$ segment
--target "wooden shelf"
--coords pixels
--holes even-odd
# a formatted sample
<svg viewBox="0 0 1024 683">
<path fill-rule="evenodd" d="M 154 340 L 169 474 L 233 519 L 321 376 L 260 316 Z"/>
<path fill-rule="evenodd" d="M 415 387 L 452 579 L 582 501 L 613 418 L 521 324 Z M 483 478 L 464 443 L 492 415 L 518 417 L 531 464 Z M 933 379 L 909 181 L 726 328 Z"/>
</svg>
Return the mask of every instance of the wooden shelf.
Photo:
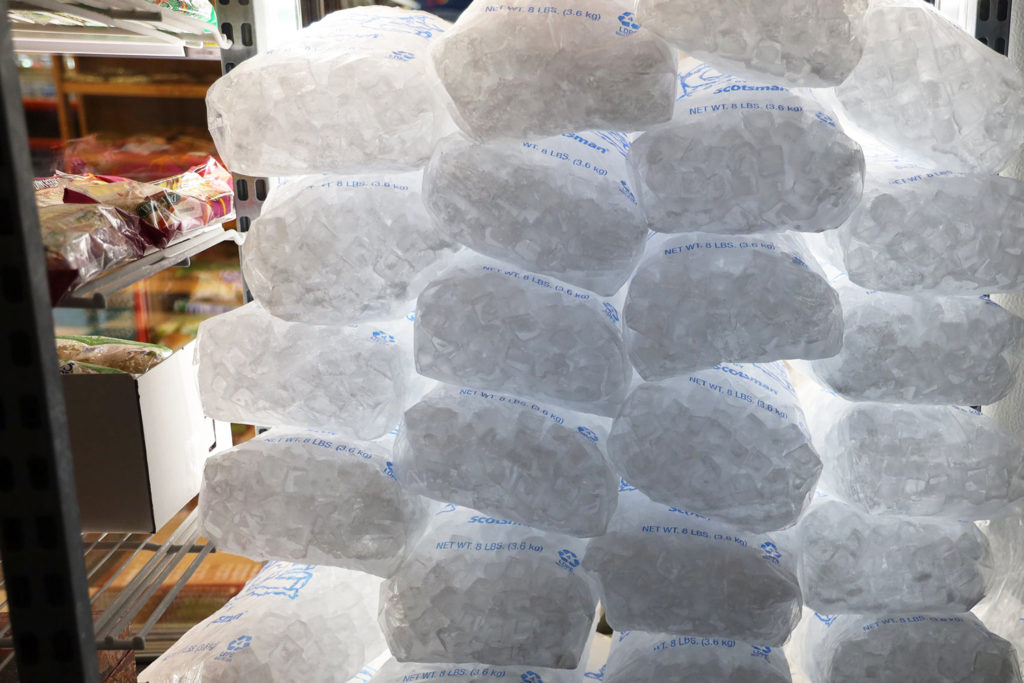
<svg viewBox="0 0 1024 683">
<path fill-rule="evenodd" d="M 182 84 L 99 82 L 66 80 L 63 85 L 64 92 L 70 94 L 104 96 L 163 98 L 201 99 L 205 98 L 209 84 Z"/>
</svg>

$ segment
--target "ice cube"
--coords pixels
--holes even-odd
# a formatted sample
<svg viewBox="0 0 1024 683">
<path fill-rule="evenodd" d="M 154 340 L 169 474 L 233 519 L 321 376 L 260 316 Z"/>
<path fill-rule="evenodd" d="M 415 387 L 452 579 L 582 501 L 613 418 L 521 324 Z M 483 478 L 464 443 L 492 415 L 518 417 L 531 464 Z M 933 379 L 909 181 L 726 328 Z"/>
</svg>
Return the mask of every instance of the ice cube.
<svg viewBox="0 0 1024 683">
<path fill-rule="evenodd" d="M 386 651 L 385 641 L 375 618 L 381 583 L 379 578 L 345 569 L 270 561 L 229 603 L 193 627 L 138 676 L 143 683 L 179 683 L 183 681 L 229 683 L 274 683 L 282 681 L 345 681 L 358 672 L 363 664 Z"/>
<path fill-rule="evenodd" d="M 410 170 L 426 163 L 438 138 L 455 128 L 428 68 L 428 45 L 452 26 L 433 14 L 383 6 L 368 6 L 338 11 L 294 34 L 280 46 L 239 63 L 210 87 L 206 100 L 210 132 L 225 163 L 233 171 L 255 176 L 285 176 L 320 172 L 357 173 L 375 169 Z"/>
<path fill-rule="evenodd" d="M 734 639 L 632 631 L 613 633 L 611 650 L 602 680 L 606 683 L 620 683 L 688 681 L 736 683 L 791 683 L 789 665 L 781 649 L 758 645 L 751 645 Z"/>
<path fill-rule="evenodd" d="M 248 233 L 242 249 L 242 272 L 254 298 L 271 314 L 286 320 L 319 324 L 341 324 L 398 318 L 409 312 L 420 289 L 443 269 L 448 258 L 456 247 L 436 230 L 422 203 L 420 191 L 422 173 L 387 176 L 305 176 L 274 188 Z"/>
<path fill-rule="evenodd" d="M 394 450 L 395 467 L 405 487 L 432 498 L 471 507 L 493 516 L 505 517 L 543 529 L 581 537 L 602 535 L 616 504 L 618 483 L 605 460 L 603 452 L 608 420 L 540 405 L 533 401 L 492 393 L 443 385 L 437 388 L 406 411 Z"/>
<path fill-rule="evenodd" d="M 577 667 L 591 630 L 597 603 L 588 582 L 579 572 L 582 542 L 569 537 L 546 533 L 509 520 L 486 516 L 474 510 L 448 505 L 438 513 L 409 557 L 382 587 L 380 621 L 395 659 L 401 662 L 451 663 L 472 662 L 502 666 L 530 666 L 569 669 Z"/>
<path fill-rule="evenodd" d="M 823 231 L 839 226 L 849 215 L 861 197 L 865 162 L 859 145 L 844 134 L 833 115 L 817 103 L 781 87 L 751 83 L 718 73 L 705 64 L 690 59 L 681 66 L 682 92 L 672 121 L 646 130 L 633 142 L 628 159 L 639 202 L 652 229 L 668 233 L 704 231 L 719 234 L 744 234 L 775 230 Z"/>
<path fill-rule="evenodd" d="M 540 138 L 572 131 L 599 129 L 637 131 L 671 118 L 675 92 L 676 52 L 657 36 L 639 26 L 628 5 L 612 0 L 592 0 L 584 6 L 572 0 L 552 0 L 541 7 L 530 0 L 512 0 L 502 4 L 470 4 L 450 31 L 431 49 L 435 67 L 457 111 L 456 119 L 465 132 L 476 138 Z"/>
<path fill-rule="evenodd" d="M 801 549 L 799 564 L 800 583 L 807 605 L 821 613 L 890 614 L 911 611 L 954 613 L 967 611 L 984 596 L 986 573 L 990 566 L 988 542 L 973 523 L 934 519 L 863 514 L 852 506 L 833 499 L 823 499 L 810 507 L 798 526 Z"/>
<path fill-rule="evenodd" d="M 797 238 L 787 235 L 765 235 L 742 237 L 695 234 L 651 241 L 647 254 L 630 284 L 624 310 L 629 357 L 639 374 L 646 380 L 659 380 L 723 362 L 760 362 L 794 358 L 821 358 L 835 355 L 840 349 L 843 331 L 839 298 Z"/>
<path fill-rule="evenodd" d="M 1011 644 L 990 631 L 972 614 L 946 615 L 903 614 L 889 617 L 823 615 L 811 623 L 806 645 L 810 663 L 810 673 L 816 683 L 845 683 L 855 681 L 870 681 L 880 683 L 935 683 L 939 681 L 956 681 L 962 683 L 1020 683 L 1021 679 L 1017 657 Z"/>
<path fill-rule="evenodd" d="M 661 382 L 640 385 L 630 394 L 614 422 L 608 444 L 609 458 L 621 476 L 657 502 L 709 515 L 722 521 L 757 533 L 792 526 L 811 496 L 822 466 L 806 432 L 802 414 L 782 363 L 741 365 L 724 364 Z"/>
<path fill-rule="evenodd" d="M 941 168 L 969 171 L 998 172 L 1019 148 L 1024 137 L 1024 77 L 1008 59 L 955 26 L 922 0 L 875 0 L 865 16 L 865 40 L 862 60 L 836 92 L 850 118 L 861 129 L 902 153 L 927 159 Z"/>
<path fill-rule="evenodd" d="M 203 408 L 207 416 L 223 421 L 256 425 L 335 429 L 366 439 L 382 436 L 397 424 L 412 377 L 404 342 L 390 330 L 401 333 L 402 329 L 391 324 L 387 329 L 371 326 L 328 326 L 286 322 L 269 315 L 257 303 L 252 303 L 202 322 L 199 328 L 196 356 L 198 380 Z"/>
<path fill-rule="evenodd" d="M 839 85 L 860 61 L 862 49 L 861 26 L 867 0 L 682 0 L 637 0 L 636 14 L 640 24 L 661 36 L 688 54 L 711 64 L 722 71 L 765 82 L 818 88 Z"/>
<path fill-rule="evenodd" d="M 790 568 L 791 560 L 773 539 L 753 537 L 696 513 L 655 504 L 623 481 L 618 508 L 606 535 L 589 541 L 582 567 L 596 576 L 608 623 L 614 630 L 635 630 L 668 633 L 695 633 L 710 637 L 733 638 L 774 647 L 782 645 L 799 619 L 801 604 L 800 586 Z"/>
<path fill-rule="evenodd" d="M 427 286 L 418 298 L 414 339 L 416 368 L 421 374 L 441 381 L 488 391 L 505 392 L 563 407 L 612 416 L 625 396 L 631 374 L 619 327 L 619 315 L 615 306 L 591 293 L 526 272 L 511 270 L 499 263 L 473 259 L 465 261 Z"/>
<path fill-rule="evenodd" d="M 427 168 L 424 185 L 425 201 L 442 233 L 476 251 L 538 273 L 549 275 L 604 295 L 615 294 L 633 271 L 642 253 L 647 233 L 626 177 L 625 155 L 630 145 L 625 135 L 613 132 L 591 131 L 570 133 L 536 142 L 504 141 L 476 145 L 459 139 L 440 146 Z"/>
<path fill-rule="evenodd" d="M 427 512 L 426 501 L 397 484 L 390 459 L 390 441 L 367 442 L 328 431 L 271 430 L 230 450 L 211 456 L 206 462 L 198 507 L 204 536 L 216 542 L 218 550 L 259 560 L 272 559 L 338 566 L 384 576 L 391 575 L 420 531 Z"/>
</svg>

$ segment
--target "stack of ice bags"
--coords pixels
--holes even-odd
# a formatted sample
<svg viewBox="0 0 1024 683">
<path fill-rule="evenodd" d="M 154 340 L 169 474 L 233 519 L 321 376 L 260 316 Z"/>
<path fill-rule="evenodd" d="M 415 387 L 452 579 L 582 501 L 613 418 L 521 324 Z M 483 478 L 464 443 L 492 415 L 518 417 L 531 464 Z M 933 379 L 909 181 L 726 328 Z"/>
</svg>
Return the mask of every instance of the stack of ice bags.
<svg viewBox="0 0 1024 683">
<path fill-rule="evenodd" d="M 258 559 L 278 559 L 344 567 L 386 577 L 393 573 L 420 532 L 427 510 L 426 502 L 399 485 L 393 472 L 388 441 L 368 442 L 329 432 L 274 429 L 234 448 L 211 457 L 206 462 L 198 507 L 203 535 L 216 543 L 219 550 Z"/>
<path fill-rule="evenodd" d="M 655 677 L 672 641 L 708 676 L 771 677 L 803 603 L 867 614 L 868 625 L 897 610 L 944 611 L 950 623 L 979 599 L 993 579 L 987 544 L 968 521 L 1005 513 L 1021 495 L 1020 457 L 1011 438 L 985 424 L 949 443 L 932 421 L 956 423 L 950 403 L 979 404 L 1005 395 L 1014 381 L 1011 357 L 1024 323 L 986 301 L 962 295 L 1016 289 L 1015 183 L 989 178 L 1024 130 L 1016 71 L 909 0 L 876 0 L 867 16 L 862 0 L 760 3 L 639 0 L 636 9 L 607 0 L 583 7 L 515 0 L 503 5 L 474 4 L 453 27 L 421 14 L 377 7 L 341 12 L 302 32 L 292 45 L 234 69 L 211 93 L 211 125 L 228 163 L 241 172 L 305 175 L 276 187 L 246 249 L 257 304 L 204 324 L 197 353 L 206 412 L 223 419 L 279 427 L 335 430 L 371 458 L 310 447 L 213 460 L 210 472 L 223 488 L 203 509 L 257 510 L 236 530 L 221 522 L 223 543 L 257 556 L 309 556 L 387 574 L 379 618 L 394 657 L 388 676 L 557 681 L 579 662 L 599 594 L 613 628 L 651 631 L 642 677 Z M 926 438 L 900 473 L 901 435 L 880 421 L 875 468 L 864 457 L 844 471 L 832 444 L 846 438 L 852 454 L 871 429 L 864 419 L 848 421 L 849 435 L 807 428 L 778 360 L 802 359 L 848 399 L 882 401 Z M 901 291 L 869 293 L 826 276 L 799 238 L 785 231 L 835 234 L 857 284 Z M 276 91 L 285 130 L 252 135 L 259 113 L 237 93 L 267 86 Z M 331 484 L 339 497 L 388 498 L 375 517 L 396 523 L 380 536 L 346 507 L 330 508 Z M 971 664 L 965 645 L 963 681 L 1017 668 L 1011 651 Z M 892 42 L 886 12 L 924 47 L 886 69 Z M 873 152 L 888 143 L 902 176 L 866 167 L 858 142 Z M 689 62 L 677 78 L 675 55 L 661 37 L 731 74 Z M 821 472 L 834 500 L 813 505 L 792 532 Z M 418 493 L 443 503 L 407 518 L 398 510 Z M 932 251 L 920 259 L 898 247 L 900 234 L 916 241 L 921 233 Z M 944 51 L 964 57 L 947 75 L 929 65 Z M 926 652 L 943 635 L 921 630 L 909 640 Z M 441 139 L 450 122 L 442 101 L 468 138 Z M 409 360 L 421 375 L 444 383 L 423 396 Z M 276 467 L 301 486 L 272 490 Z M 391 458 L 384 436 L 405 415 Z M 791 87 L 839 85 L 838 96 Z M 731 657 L 744 642 L 754 670 Z M 680 234 L 644 240 L 645 227 Z M 457 243 L 477 252 L 448 261 Z M 875 670 L 835 678 L 872 680 Z M 276 505 L 298 506 L 273 520 Z M 919 213 L 928 223 L 903 226 Z"/>
<path fill-rule="evenodd" d="M 199 683 L 279 683 L 283 681 L 346 681 L 359 672 L 364 663 L 385 652 L 386 645 L 376 619 L 381 579 L 362 573 L 338 568 L 271 561 L 225 606 L 193 627 L 139 675 L 139 681 L 146 683 L 180 683 L 184 681 Z"/>
<path fill-rule="evenodd" d="M 611 649 L 602 680 L 606 683 L 627 683 L 689 680 L 734 683 L 791 683 L 790 668 L 783 651 L 769 646 L 752 645 L 732 639 L 624 631 L 613 634 Z"/>
<path fill-rule="evenodd" d="M 486 516 L 474 510 L 448 505 L 434 515 L 427 530 L 397 572 L 382 585 L 380 621 L 395 659 L 402 662 L 475 662 L 503 666 L 524 665 L 565 669 L 577 667 L 592 627 L 597 603 L 589 582 L 578 571 L 584 543 L 575 538 L 543 532 L 509 520 Z"/>
</svg>

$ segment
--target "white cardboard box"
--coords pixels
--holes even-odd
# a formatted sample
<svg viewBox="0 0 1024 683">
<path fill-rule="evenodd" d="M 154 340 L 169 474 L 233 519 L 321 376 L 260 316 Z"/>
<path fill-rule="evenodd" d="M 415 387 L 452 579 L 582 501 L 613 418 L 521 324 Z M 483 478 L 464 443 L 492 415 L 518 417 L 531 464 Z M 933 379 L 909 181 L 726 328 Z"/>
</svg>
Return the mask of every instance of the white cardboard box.
<svg viewBox="0 0 1024 683">
<path fill-rule="evenodd" d="M 231 446 L 230 426 L 204 417 L 193 367 L 194 342 L 136 379 L 127 374 L 71 375 L 62 376 L 81 521 L 83 531 L 155 532 L 199 492 L 204 462 L 209 455 Z"/>
</svg>

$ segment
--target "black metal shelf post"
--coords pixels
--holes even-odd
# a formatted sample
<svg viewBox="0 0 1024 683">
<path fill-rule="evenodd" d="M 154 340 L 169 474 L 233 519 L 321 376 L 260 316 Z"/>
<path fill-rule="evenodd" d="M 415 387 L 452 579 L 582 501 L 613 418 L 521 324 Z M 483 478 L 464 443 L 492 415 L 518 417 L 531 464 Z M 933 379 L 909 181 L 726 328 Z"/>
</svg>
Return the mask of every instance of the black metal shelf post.
<svg viewBox="0 0 1024 683">
<path fill-rule="evenodd" d="M 0 554 L 3 564 L 18 674 L 21 683 L 91 683 L 99 677 L 63 397 L 58 375 L 45 263 L 34 198 L 28 140 L 5 0 L 0 0 L 0 94 L 3 100 L 0 146 L 0 318 L 4 329 L 0 339 L 0 374 L 5 384 L 0 396 Z"/>
</svg>

